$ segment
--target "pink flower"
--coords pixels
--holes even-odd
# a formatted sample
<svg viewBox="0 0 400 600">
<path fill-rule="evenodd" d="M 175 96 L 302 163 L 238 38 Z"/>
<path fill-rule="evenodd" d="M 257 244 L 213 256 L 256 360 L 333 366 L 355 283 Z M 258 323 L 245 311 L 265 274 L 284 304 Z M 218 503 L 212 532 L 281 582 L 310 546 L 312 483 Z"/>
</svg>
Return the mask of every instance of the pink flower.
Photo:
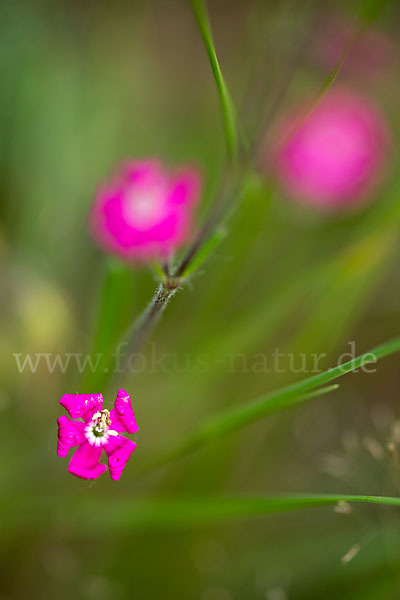
<svg viewBox="0 0 400 600">
<path fill-rule="evenodd" d="M 90 225 L 94 237 L 103 248 L 120 256 L 127 261 L 145 261 L 166 257 L 186 241 L 191 231 L 194 210 L 198 200 L 200 188 L 200 178 L 196 170 L 185 168 L 173 173 L 168 172 L 162 164 L 155 160 L 138 160 L 127 163 L 112 181 L 98 190 L 90 216 Z"/>
<path fill-rule="evenodd" d="M 327 93 L 308 116 L 304 117 L 306 109 L 289 118 L 278 130 L 279 144 L 275 147 L 272 168 L 289 196 L 320 207 L 338 209 L 352 206 L 369 195 L 379 181 L 387 164 L 390 145 L 390 138 L 386 124 L 378 109 L 363 97 L 352 92 L 343 89 Z"/>
<path fill-rule="evenodd" d="M 59 456 L 66 457 L 71 447 L 79 446 L 69 462 L 68 471 L 76 476 L 86 479 L 95 479 L 107 470 L 107 466 L 99 462 L 104 448 L 108 458 L 108 464 L 111 478 L 115 481 L 119 479 L 130 456 L 136 447 L 134 442 L 119 434 L 124 432 L 135 433 L 138 429 L 132 407 L 130 397 L 125 391 L 120 389 L 115 400 L 115 408 L 110 411 L 103 409 L 103 399 L 102 394 L 66 394 L 60 400 L 60 404 L 66 409 L 73 420 L 65 416 L 58 417 L 58 441 L 57 452 Z"/>
</svg>

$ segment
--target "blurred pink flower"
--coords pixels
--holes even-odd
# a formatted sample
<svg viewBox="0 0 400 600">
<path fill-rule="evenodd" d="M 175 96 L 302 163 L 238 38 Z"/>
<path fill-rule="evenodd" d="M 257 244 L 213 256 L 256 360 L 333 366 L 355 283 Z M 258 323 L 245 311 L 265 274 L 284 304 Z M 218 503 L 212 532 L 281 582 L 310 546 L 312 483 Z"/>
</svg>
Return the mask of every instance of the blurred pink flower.
<svg viewBox="0 0 400 600">
<path fill-rule="evenodd" d="M 279 141 L 273 149 L 272 168 L 289 196 L 323 208 L 338 209 L 349 207 L 366 198 L 378 183 L 387 164 L 391 141 L 386 123 L 377 108 L 363 97 L 347 90 L 330 91 L 323 97 L 309 115 L 305 117 L 306 109 L 291 116 L 278 127 L 277 136 Z"/>
<path fill-rule="evenodd" d="M 364 79 L 374 79 L 385 74 L 394 66 L 397 49 L 392 38 L 385 32 L 379 29 L 369 27 L 358 39 L 351 49 L 342 68 L 342 73 L 352 76 L 359 76 Z M 324 20 L 318 28 L 315 46 L 313 44 L 313 54 L 316 58 L 325 68 L 332 69 L 336 66 L 351 42 L 355 33 L 359 29 L 359 24 L 339 17 L 332 17 L 328 20 Z"/>
<path fill-rule="evenodd" d="M 145 261 L 157 258 L 164 258 L 186 241 L 191 231 L 193 214 L 199 197 L 200 179 L 198 172 L 190 168 L 183 168 L 173 173 L 168 172 L 162 164 L 155 160 L 137 160 L 125 164 L 115 179 L 98 190 L 90 216 L 90 225 L 94 237 L 103 248 L 120 256 L 129 261 Z"/>
<path fill-rule="evenodd" d="M 124 391 L 120 389 L 115 400 L 115 408 L 110 411 L 103 409 L 103 399 L 102 394 L 66 394 L 60 400 L 60 404 L 66 409 L 73 420 L 65 416 L 58 417 L 58 441 L 57 454 L 62 457 L 66 457 L 71 447 L 79 446 L 69 462 L 68 471 L 76 476 L 86 479 L 95 479 L 107 470 L 107 466 L 100 462 L 103 448 L 108 456 L 108 464 L 111 478 L 115 481 L 119 479 L 130 456 L 136 447 L 134 442 L 119 434 L 124 432 L 135 433 L 138 429 L 132 408 L 130 396 Z"/>
</svg>

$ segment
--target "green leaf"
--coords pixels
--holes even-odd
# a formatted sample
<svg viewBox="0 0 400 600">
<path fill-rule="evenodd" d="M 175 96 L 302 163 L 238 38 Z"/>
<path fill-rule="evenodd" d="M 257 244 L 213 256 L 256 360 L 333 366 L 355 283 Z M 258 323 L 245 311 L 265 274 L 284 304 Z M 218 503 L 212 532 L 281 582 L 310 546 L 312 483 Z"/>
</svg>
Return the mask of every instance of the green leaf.
<svg viewBox="0 0 400 600">
<path fill-rule="evenodd" d="M 177 458 L 229 433 L 242 428 L 253 422 L 276 413 L 285 409 L 334 390 L 338 386 L 319 387 L 348 373 L 375 362 L 379 359 L 394 353 L 400 351 L 400 336 L 361 355 L 356 358 L 324 372 L 294 383 L 249 402 L 227 410 L 208 420 L 181 444 L 171 451 L 165 452 L 149 464 L 145 466 L 145 470 L 159 466 Z"/>
<path fill-rule="evenodd" d="M 400 337 L 399 337 L 352 360 L 324 372 L 287 386 L 277 391 L 256 399 L 254 401 L 227 411 L 212 419 L 199 430 L 197 436 L 205 441 L 209 437 L 214 437 L 222 433 L 226 433 L 242 427 L 256 420 L 308 399 L 313 396 L 304 394 L 365 365 L 373 363 L 377 360 L 400 350 Z M 325 393 L 332 389 L 326 388 L 319 391 Z"/>
<path fill-rule="evenodd" d="M 155 274 L 159 279 L 161 282 L 165 282 L 166 276 L 164 271 L 159 263 L 155 262 L 152 265 L 153 270 Z"/>
<path fill-rule="evenodd" d="M 182 277 L 186 277 L 190 275 L 198 269 L 208 258 L 217 246 L 225 237 L 227 233 L 225 227 L 219 227 L 210 235 L 206 241 L 201 247 L 198 253 L 194 257 L 190 263 L 185 271 L 183 272 Z"/>
</svg>

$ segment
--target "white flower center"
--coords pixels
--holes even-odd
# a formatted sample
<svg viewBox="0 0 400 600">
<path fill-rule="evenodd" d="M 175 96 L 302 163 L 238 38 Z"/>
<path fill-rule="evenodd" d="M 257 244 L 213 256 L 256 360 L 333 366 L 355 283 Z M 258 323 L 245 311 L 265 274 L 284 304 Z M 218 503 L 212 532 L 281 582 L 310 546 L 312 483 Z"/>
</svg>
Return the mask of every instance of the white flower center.
<svg viewBox="0 0 400 600">
<path fill-rule="evenodd" d="M 165 191 L 161 185 L 154 185 L 142 189 L 135 187 L 131 190 L 127 192 L 123 201 L 123 211 L 126 222 L 133 227 L 144 231 L 149 229 L 161 220 L 164 212 L 164 199 Z"/>
<path fill-rule="evenodd" d="M 105 409 L 94 414 L 91 421 L 87 425 L 84 430 L 85 436 L 90 445 L 99 447 L 107 443 L 110 436 L 116 436 L 119 434 L 110 428 L 111 423 L 109 410 Z"/>
</svg>

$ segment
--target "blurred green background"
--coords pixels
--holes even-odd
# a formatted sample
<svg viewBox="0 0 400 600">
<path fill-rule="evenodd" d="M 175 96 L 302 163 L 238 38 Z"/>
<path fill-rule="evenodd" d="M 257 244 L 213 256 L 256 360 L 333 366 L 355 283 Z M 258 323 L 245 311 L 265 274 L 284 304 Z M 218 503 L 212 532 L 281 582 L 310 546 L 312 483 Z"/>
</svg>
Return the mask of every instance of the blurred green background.
<svg viewBox="0 0 400 600">
<path fill-rule="evenodd" d="M 43 362 L 36 371 L 19 373 L 13 354 L 84 353 L 112 347 L 120 334 L 148 303 L 156 284 L 152 270 L 132 270 L 97 251 L 87 231 L 87 215 L 95 189 L 125 157 L 161 156 L 168 163 L 195 162 L 203 169 L 205 183 L 202 212 L 212 200 L 224 164 L 225 152 L 218 100 L 208 61 L 188 2 L 183 1 L 121 2 L 3 1 L 0 24 L 3 83 L 0 99 L 1 146 L 0 165 L 0 298 L 1 556 L 0 599 L 53 598 L 103 599 L 148 598 L 218 600 L 398 599 L 400 595 L 400 515 L 388 507 L 356 505 L 348 516 L 326 508 L 241 521 L 180 526 L 165 513 L 152 512 L 145 499 L 181 498 L 189 495 L 301 492 L 399 494 L 399 467 L 385 447 L 389 440 L 399 441 L 398 410 L 399 367 L 396 355 L 379 362 L 375 373 L 348 374 L 337 392 L 253 425 L 169 466 L 143 473 L 147 461 L 180 439 L 205 417 L 306 376 L 301 372 L 256 372 L 254 355 L 279 351 L 296 356 L 327 353 L 319 367 L 329 368 L 353 341 L 356 355 L 399 333 L 399 257 L 400 188 L 396 150 L 387 176 L 369 205 L 351 214 L 330 216 L 304 209 L 285 198 L 271 181 L 251 172 L 226 228 L 228 235 L 182 291 L 172 300 L 146 352 L 146 366 L 123 381 L 132 396 L 140 430 L 136 437 L 138 445 L 119 483 L 113 484 L 107 474 L 93 484 L 68 475 L 66 460 L 56 457 L 56 419 L 61 413 L 58 400 L 65 393 L 81 391 L 83 378 L 72 361 L 64 373 L 56 366 L 51 373 Z M 363 3 L 298 1 L 209 2 L 209 8 L 217 52 L 246 133 L 257 127 L 256 115 L 273 109 L 274 119 L 305 96 L 317 92 L 330 72 L 319 60 L 314 44 L 324 21 L 339 19 L 355 24 Z M 400 134 L 399 98 L 398 2 L 391 2 L 372 27 L 390 40 L 391 57 L 372 78 L 353 68 L 344 69 L 337 80 L 376 100 L 387 119 L 396 143 Z M 117 390 L 88 376 L 110 406 Z M 357 544 L 361 551 L 346 565 L 340 559 Z M 117 310 L 108 314 L 99 298 L 114 302 Z M 99 334 L 99 321 L 107 329 L 106 342 Z M 152 361 L 168 354 L 158 369 Z M 198 367 L 201 355 L 207 367 Z"/>
</svg>

